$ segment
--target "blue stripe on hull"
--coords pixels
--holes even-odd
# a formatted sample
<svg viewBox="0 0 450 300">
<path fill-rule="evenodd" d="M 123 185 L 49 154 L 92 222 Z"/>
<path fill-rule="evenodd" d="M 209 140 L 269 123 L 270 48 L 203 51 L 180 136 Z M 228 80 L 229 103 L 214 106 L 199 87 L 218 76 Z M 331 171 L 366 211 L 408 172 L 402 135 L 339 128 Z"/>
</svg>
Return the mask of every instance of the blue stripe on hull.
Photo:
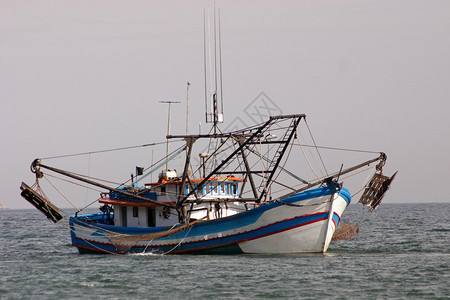
<svg viewBox="0 0 450 300">
<path fill-rule="evenodd" d="M 340 219 L 339 215 L 334 212 L 333 214 L 333 218 L 332 219 L 335 225 L 335 227 L 337 227 L 339 223 Z"/>
</svg>

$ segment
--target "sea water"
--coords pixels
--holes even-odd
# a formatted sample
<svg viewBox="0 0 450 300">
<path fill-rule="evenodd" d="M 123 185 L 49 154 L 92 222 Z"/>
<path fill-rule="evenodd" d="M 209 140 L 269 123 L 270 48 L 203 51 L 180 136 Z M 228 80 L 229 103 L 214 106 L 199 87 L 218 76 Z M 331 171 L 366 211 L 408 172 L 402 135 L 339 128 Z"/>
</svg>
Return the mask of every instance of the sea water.
<svg viewBox="0 0 450 300">
<path fill-rule="evenodd" d="M 0 210 L 0 299 L 230 299 L 450 299 L 450 203 L 438 204 L 382 204 L 376 212 L 364 214 L 362 206 L 351 205 L 342 218 L 353 221 L 363 217 L 359 237 L 355 240 L 333 242 L 326 254 L 278 255 L 81 255 L 71 245 L 69 232 L 66 226 L 51 223 L 38 210 Z"/>
</svg>

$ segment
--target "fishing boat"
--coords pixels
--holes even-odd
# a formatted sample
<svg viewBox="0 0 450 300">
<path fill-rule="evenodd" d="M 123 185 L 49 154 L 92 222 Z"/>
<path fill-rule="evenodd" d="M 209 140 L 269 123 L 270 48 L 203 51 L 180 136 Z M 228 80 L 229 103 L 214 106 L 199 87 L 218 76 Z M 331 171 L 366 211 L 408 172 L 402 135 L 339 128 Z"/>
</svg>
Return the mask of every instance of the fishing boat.
<svg viewBox="0 0 450 300">
<path fill-rule="evenodd" d="M 158 176 L 158 181 L 138 186 L 137 181 L 129 186 L 109 187 L 80 175 L 46 165 L 38 159 L 32 162 L 31 170 L 36 174 L 37 182 L 44 176 L 44 170 L 60 174 L 105 189 L 98 201 L 102 205 L 100 212 L 93 214 L 78 213 L 70 217 L 68 221 L 73 245 L 78 248 L 80 253 L 196 253 L 207 254 L 266 253 L 321 253 L 326 252 L 344 211 L 351 201 L 351 193 L 339 182 L 340 177 L 374 163 L 377 171 L 368 183 L 362 201 L 370 199 L 369 205 L 378 206 L 393 178 L 380 174 L 387 158 L 384 152 L 372 159 L 313 181 L 306 181 L 286 169 L 287 161 L 286 154 L 298 139 L 298 124 L 306 123 L 305 114 L 272 116 L 266 123 L 233 132 L 190 135 L 168 135 L 168 139 L 184 140 L 184 145 L 164 157 L 163 164 L 176 155 L 184 153 L 184 171 L 180 174 L 173 170 L 163 169 Z M 22 182 L 22 196 L 44 213 L 48 218 L 56 222 L 64 219 L 60 210 L 49 202 L 38 189 L 33 189 Z M 200 152 L 196 170 L 190 168 L 196 164 L 191 161 L 194 145 L 205 138 L 209 144 L 216 141 L 213 153 Z M 297 181 L 299 185 L 287 185 L 279 180 L 281 174 L 287 175 Z M 281 192 L 274 190 L 281 187 Z"/>
<path fill-rule="evenodd" d="M 31 170 L 36 176 L 36 182 L 32 187 L 22 182 L 21 195 L 55 223 L 67 222 L 73 246 L 81 253 L 110 253 L 121 254 L 144 253 L 169 254 L 266 254 L 323 253 L 327 251 L 343 213 L 351 201 L 352 195 L 343 184 L 342 177 L 368 168 L 375 174 L 366 182 L 364 195 L 359 201 L 374 208 L 379 205 L 394 178 L 381 174 L 387 158 L 383 152 L 363 162 L 344 168 L 343 164 L 333 172 L 325 171 L 321 174 L 314 170 L 310 158 L 313 152 L 324 165 L 304 114 L 274 115 L 261 123 L 234 130 L 221 130 L 219 125 L 224 122 L 221 75 L 221 69 L 211 71 L 217 78 L 208 84 L 205 79 L 206 122 L 212 124 L 209 133 L 170 135 L 170 102 L 165 156 L 147 168 L 136 168 L 136 174 L 131 180 L 117 186 L 111 186 L 89 177 L 48 165 L 41 159 L 33 160 Z M 88 214 L 81 208 L 68 218 L 45 195 L 38 181 L 49 173 L 63 175 L 79 182 L 102 189 L 98 202 L 100 206 L 100 212 Z M 159 172 L 158 179 L 153 182 L 143 182 L 148 175 Z M 169 154 L 169 146 L 178 145 Z M 212 66 L 222 66 L 216 63 Z"/>
</svg>

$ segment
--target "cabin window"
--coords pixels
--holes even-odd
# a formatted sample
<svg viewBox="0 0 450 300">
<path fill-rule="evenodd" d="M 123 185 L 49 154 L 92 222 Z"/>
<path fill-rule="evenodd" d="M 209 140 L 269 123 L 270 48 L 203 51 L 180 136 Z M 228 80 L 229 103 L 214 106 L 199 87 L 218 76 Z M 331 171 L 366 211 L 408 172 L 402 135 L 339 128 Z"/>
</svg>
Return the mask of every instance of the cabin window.
<svg viewBox="0 0 450 300">
<path fill-rule="evenodd" d="M 231 184 L 231 193 L 232 195 L 236 195 L 237 194 L 236 185 L 235 184 Z"/>
<path fill-rule="evenodd" d="M 133 207 L 133 217 L 138 218 L 139 216 L 139 207 Z"/>
<path fill-rule="evenodd" d="M 219 194 L 226 194 L 225 185 L 225 183 L 223 182 L 219 184 Z"/>
<path fill-rule="evenodd" d="M 147 219 L 148 227 L 155 227 L 156 225 L 155 212 L 155 208 L 147 208 Z"/>
<path fill-rule="evenodd" d="M 127 207 L 123 206 L 122 206 L 120 211 L 121 213 L 121 226 L 122 226 L 126 227 L 127 225 Z"/>
<path fill-rule="evenodd" d="M 213 194 L 218 194 L 218 191 L 217 182 L 212 183 L 213 187 L 212 186 L 213 190 Z"/>
<path fill-rule="evenodd" d="M 161 193 L 163 196 L 166 192 L 166 188 L 167 187 L 163 186 L 161 188 Z"/>
<path fill-rule="evenodd" d="M 227 195 L 231 195 L 232 194 L 231 185 L 232 184 L 228 183 L 226 185 L 226 193 Z"/>
<path fill-rule="evenodd" d="M 206 183 L 205 188 L 205 194 L 207 195 L 211 194 L 211 183 L 207 182 L 209 183 Z"/>
</svg>

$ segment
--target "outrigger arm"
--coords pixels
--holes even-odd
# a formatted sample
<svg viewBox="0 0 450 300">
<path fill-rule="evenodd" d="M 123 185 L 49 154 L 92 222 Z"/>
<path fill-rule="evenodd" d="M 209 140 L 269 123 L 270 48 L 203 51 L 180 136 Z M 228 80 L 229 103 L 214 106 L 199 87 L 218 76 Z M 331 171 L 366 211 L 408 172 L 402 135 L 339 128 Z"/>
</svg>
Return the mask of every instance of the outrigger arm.
<svg viewBox="0 0 450 300">
<path fill-rule="evenodd" d="M 131 193 L 99 183 L 82 177 L 63 170 L 42 164 L 41 164 L 39 159 L 35 159 L 31 166 L 32 172 L 38 174 L 40 168 L 44 168 L 54 172 L 92 185 L 105 189 L 112 191 L 141 200 L 147 201 L 151 203 L 175 209 L 177 209 L 177 206 L 167 204 L 160 202 L 138 195 Z"/>
<path fill-rule="evenodd" d="M 377 165 L 377 169 L 380 170 L 385 163 L 387 157 L 385 153 L 381 152 L 379 157 L 375 158 L 354 166 L 343 170 L 334 175 L 322 180 L 318 180 L 314 182 L 310 183 L 304 187 L 295 190 L 276 199 L 273 199 L 276 201 L 291 196 L 309 189 L 313 187 L 321 184 L 325 182 L 326 181 L 331 181 L 334 179 L 346 174 L 354 171 L 361 168 L 369 165 L 375 162 L 379 161 L 381 162 Z"/>
</svg>

